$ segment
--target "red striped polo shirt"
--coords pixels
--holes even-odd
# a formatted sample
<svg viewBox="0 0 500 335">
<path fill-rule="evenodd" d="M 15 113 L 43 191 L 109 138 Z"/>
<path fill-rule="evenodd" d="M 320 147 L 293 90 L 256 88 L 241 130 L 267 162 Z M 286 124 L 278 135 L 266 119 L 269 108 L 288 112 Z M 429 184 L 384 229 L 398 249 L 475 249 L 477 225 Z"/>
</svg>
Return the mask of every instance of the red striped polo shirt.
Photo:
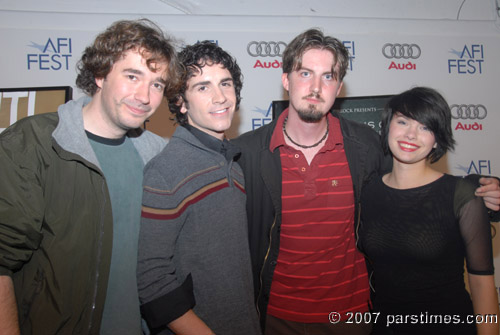
<svg viewBox="0 0 500 335">
<path fill-rule="evenodd" d="M 279 146 L 282 168 L 282 218 L 279 255 L 273 277 L 268 312 L 272 316 L 291 321 L 309 323 L 328 323 L 330 311 L 344 314 L 348 312 L 364 312 L 368 310 L 369 298 L 368 279 L 364 256 L 356 249 L 354 231 L 354 197 L 352 180 L 343 145 L 343 140 L 338 119 L 329 114 L 329 135 L 324 146 L 313 159 L 309 166 L 302 152 L 286 145 L 282 129 L 283 121 L 288 114 L 288 109 L 280 115 L 270 145 L 271 152 Z"/>
</svg>

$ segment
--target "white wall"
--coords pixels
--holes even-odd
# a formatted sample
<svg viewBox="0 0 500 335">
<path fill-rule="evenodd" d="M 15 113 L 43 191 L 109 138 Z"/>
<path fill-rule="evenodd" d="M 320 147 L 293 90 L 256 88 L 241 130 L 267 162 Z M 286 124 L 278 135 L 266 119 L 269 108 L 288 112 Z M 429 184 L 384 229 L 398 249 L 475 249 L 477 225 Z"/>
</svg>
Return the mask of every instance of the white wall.
<svg viewBox="0 0 500 335">
<path fill-rule="evenodd" d="M 494 8 L 498 5 L 496 0 L 377 0 L 308 0 L 240 0 L 236 1 L 224 0 L 212 0 L 208 1 L 188 0 L 91 0 L 84 1 L 78 0 L 26 0 L 20 1 L 0 0 L 0 10 L 57 13 L 66 13 L 135 14 L 140 13 L 144 15 L 159 14 L 218 15 L 299 16 L 330 17 L 367 18 L 425 19 L 456 20 L 495 20 Z"/>
</svg>

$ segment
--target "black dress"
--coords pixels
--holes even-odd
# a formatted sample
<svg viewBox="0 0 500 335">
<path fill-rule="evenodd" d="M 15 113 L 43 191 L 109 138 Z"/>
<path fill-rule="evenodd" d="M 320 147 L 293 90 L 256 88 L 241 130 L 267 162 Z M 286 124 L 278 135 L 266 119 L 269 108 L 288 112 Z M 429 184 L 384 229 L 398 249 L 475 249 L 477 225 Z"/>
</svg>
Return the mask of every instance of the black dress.
<svg viewBox="0 0 500 335">
<path fill-rule="evenodd" d="M 402 190 L 390 188 L 378 177 L 364 187 L 361 199 L 361 224 L 359 230 L 359 247 L 367 256 L 372 271 L 371 282 L 373 292 L 372 299 L 375 311 L 382 312 L 374 327 L 374 334 L 475 334 L 475 324 L 467 324 L 466 315 L 473 315 L 472 304 L 464 283 L 464 257 L 469 273 L 479 275 L 493 275 L 493 264 L 491 230 L 487 213 L 482 199 L 474 196 L 475 186 L 464 179 L 448 175 L 444 175 L 432 183 L 415 188 Z"/>
</svg>

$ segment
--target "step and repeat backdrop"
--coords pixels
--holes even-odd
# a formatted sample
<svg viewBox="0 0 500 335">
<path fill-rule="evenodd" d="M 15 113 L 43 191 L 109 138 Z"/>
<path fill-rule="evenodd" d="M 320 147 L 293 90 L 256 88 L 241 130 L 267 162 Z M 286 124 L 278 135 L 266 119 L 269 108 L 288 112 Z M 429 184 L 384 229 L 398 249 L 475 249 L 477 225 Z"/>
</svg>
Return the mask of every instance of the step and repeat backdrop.
<svg viewBox="0 0 500 335">
<path fill-rule="evenodd" d="M 367 124 L 375 130 L 379 131 L 379 115 L 388 97 L 417 85 L 431 86 L 441 92 L 449 103 L 453 116 L 452 125 L 457 143 L 456 151 L 447 155 L 436 164 L 440 170 L 456 175 L 479 174 L 500 176 L 500 156 L 498 148 L 500 141 L 499 85 L 500 77 L 500 28 L 492 21 L 419 21 L 329 18 L 323 17 L 234 17 L 212 16 L 157 15 L 148 17 L 177 39 L 179 47 L 202 40 L 211 40 L 232 54 L 238 61 L 244 76 L 241 107 L 228 134 L 230 138 L 269 123 L 272 119 L 272 102 L 288 98 L 281 85 L 282 53 L 288 42 L 299 33 L 311 27 L 317 27 L 341 40 L 350 52 L 350 62 L 341 96 L 336 108 L 344 115 Z M 115 20 L 132 17 L 84 14 L 68 17 L 62 14 L 0 12 L 0 43 L 3 47 L 0 65 L 0 131 L 23 116 L 55 110 L 61 98 L 46 98 L 48 87 L 68 86 L 74 99 L 83 95 L 74 85 L 76 74 L 76 64 L 83 50 L 99 32 Z M 160 110 L 146 123 L 145 127 L 167 138 L 173 133 L 175 127 L 165 103 Z M 495 236 L 494 243 L 496 268 L 500 270 L 500 236 Z M 42 101 L 44 108 L 34 108 L 35 101 Z M 499 223 L 493 223 L 492 228 L 495 234 Z M 500 286 L 500 274 L 497 274 L 497 286 Z M 38 94 L 46 95 L 36 100 Z"/>
</svg>

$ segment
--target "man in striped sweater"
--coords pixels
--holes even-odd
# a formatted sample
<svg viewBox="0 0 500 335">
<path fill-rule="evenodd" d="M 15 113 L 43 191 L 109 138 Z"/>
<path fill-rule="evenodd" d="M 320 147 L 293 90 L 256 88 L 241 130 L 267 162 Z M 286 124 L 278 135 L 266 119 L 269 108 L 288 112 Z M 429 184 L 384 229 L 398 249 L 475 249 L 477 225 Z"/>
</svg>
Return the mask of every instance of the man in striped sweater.
<svg viewBox="0 0 500 335">
<path fill-rule="evenodd" d="M 200 42 L 184 49 L 179 56 L 187 71 L 184 78 L 184 86 L 175 101 L 170 101 L 170 109 L 174 114 L 179 125 L 165 149 L 145 167 L 144 178 L 143 201 L 138 260 L 138 285 L 142 314 L 154 333 L 203 334 L 261 334 L 254 303 L 245 207 L 246 199 L 242 170 L 233 159 L 240 152 L 224 136 L 224 132 L 230 127 L 233 116 L 239 105 L 242 85 L 240 69 L 232 57 L 215 44 L 208 42 Z"/>
</svg>

